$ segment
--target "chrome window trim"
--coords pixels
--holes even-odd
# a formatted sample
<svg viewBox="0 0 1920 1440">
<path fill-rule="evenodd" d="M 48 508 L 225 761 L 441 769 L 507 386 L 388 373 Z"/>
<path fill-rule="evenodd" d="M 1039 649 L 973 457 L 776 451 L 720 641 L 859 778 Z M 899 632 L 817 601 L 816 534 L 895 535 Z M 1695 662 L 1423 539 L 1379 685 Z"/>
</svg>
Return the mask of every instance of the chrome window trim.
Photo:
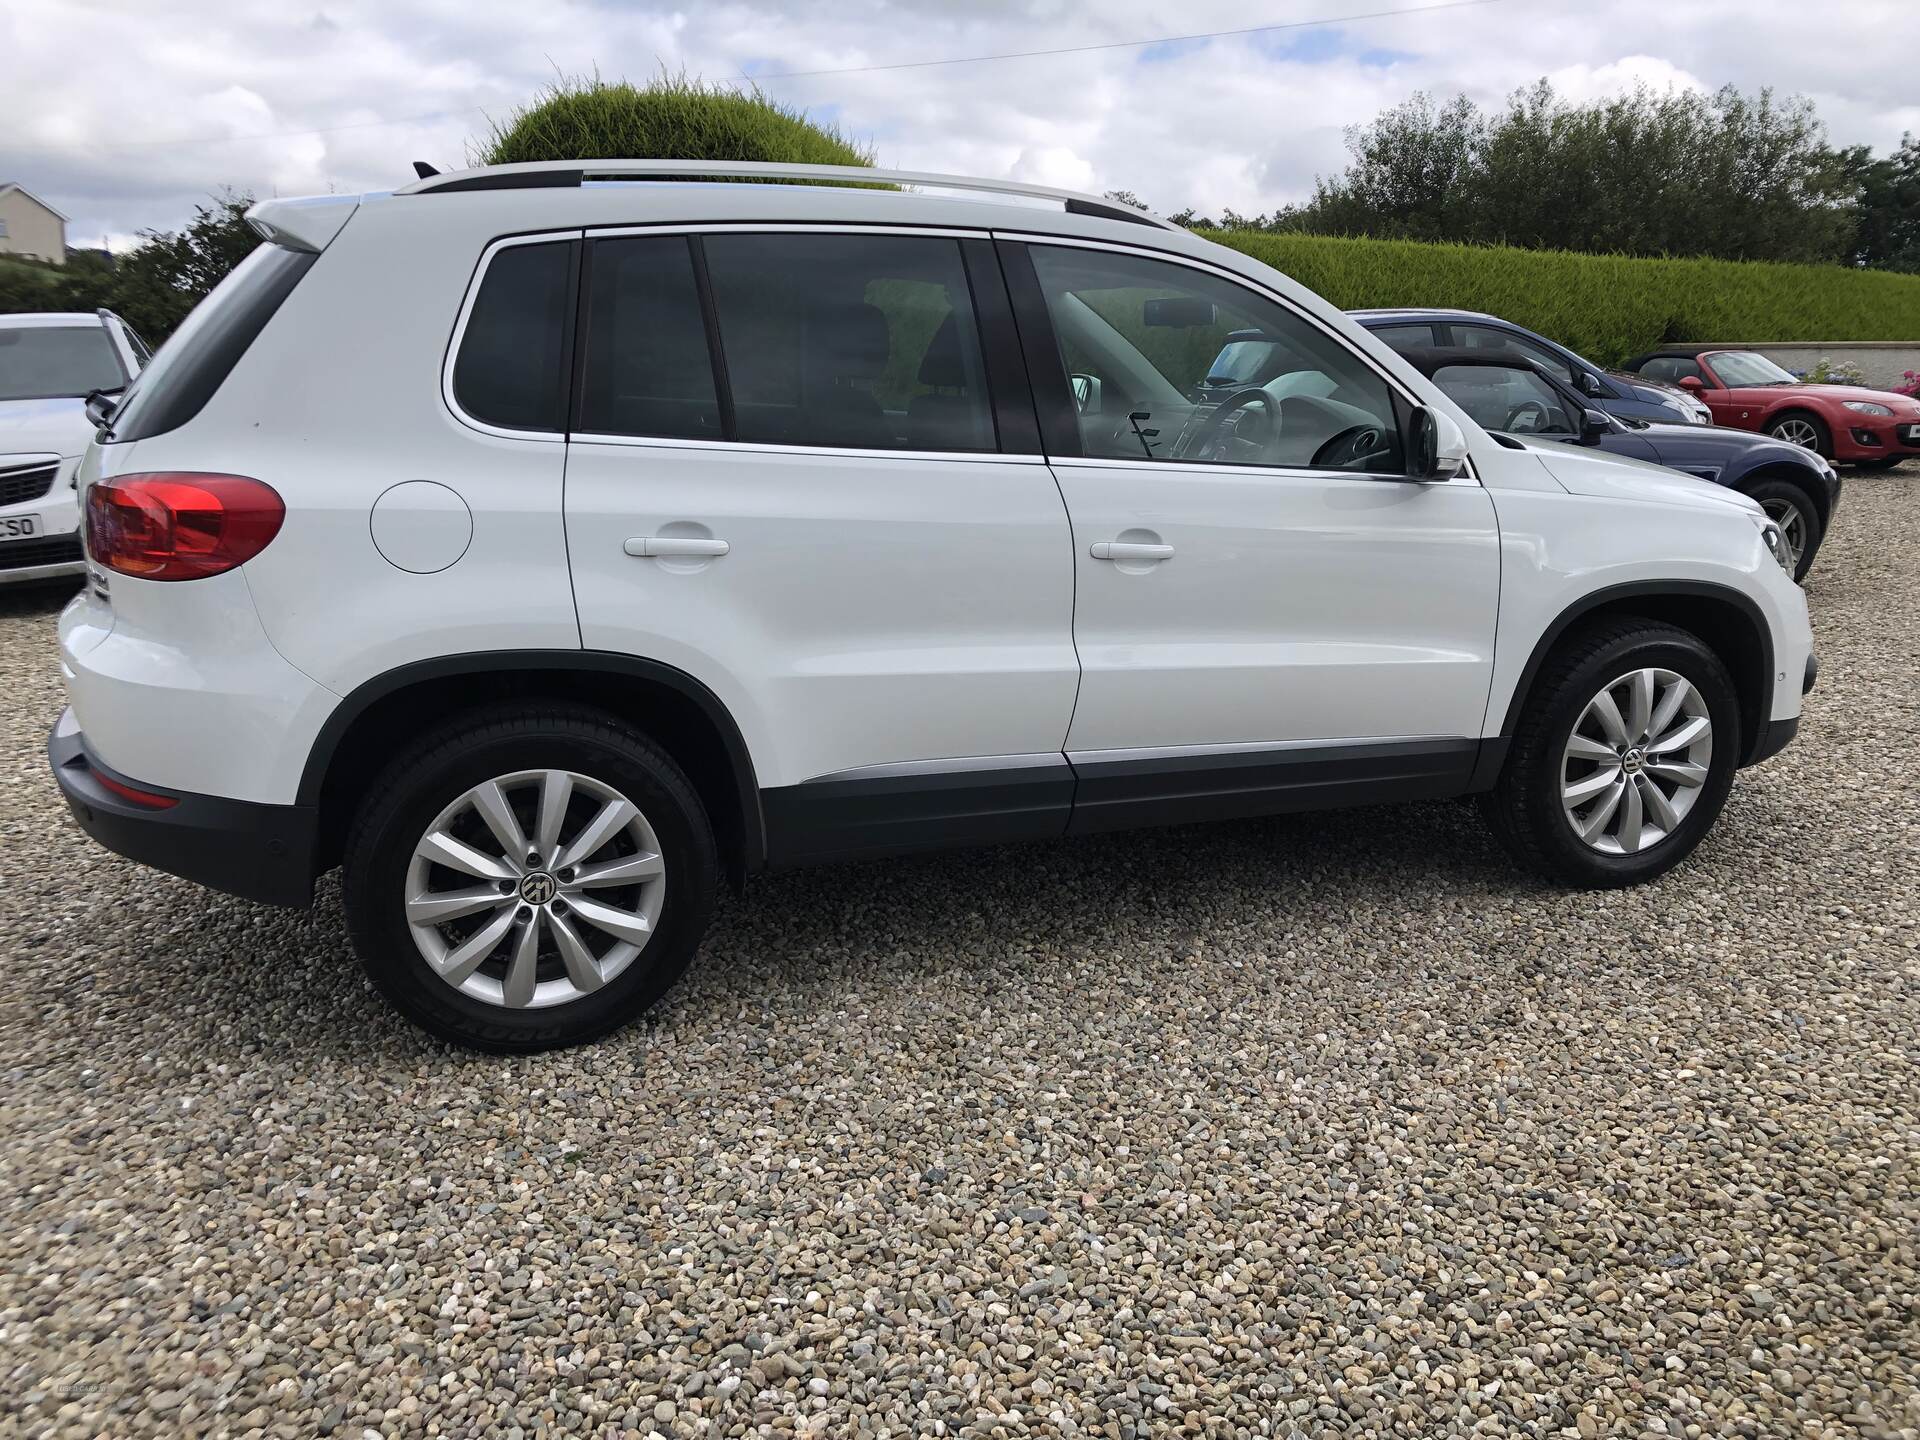
<svg viewBox="0 0 1920 1440">
<path fill-rule="evenodd" d="M 495 239 L 484 248 L 471 276 L 443 359 L 441 390 L 443 401 L 456 420 L 479 433 L 498 438 L 565 444 L 569 433 L 563 428 L 557 431 L 536 431 L 497 426 L 474 417 L 459 404 L 454 388 L 454 371 L 471 315 L 487 273 L 495 257 L 504 250 L 520 246 L 580 240 L 584 234 L 580 226 L 562 230 L 511 235 Z"/>
</svg>

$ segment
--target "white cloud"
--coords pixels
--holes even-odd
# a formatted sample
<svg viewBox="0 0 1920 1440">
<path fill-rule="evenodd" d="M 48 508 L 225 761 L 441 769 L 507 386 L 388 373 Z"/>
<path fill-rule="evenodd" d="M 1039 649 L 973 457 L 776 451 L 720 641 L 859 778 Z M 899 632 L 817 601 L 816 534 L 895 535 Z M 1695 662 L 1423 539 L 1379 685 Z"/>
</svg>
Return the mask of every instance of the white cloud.
<svg viewBox="0 0 1920 1440">
<path fill-rule="evenodd" d="M 265 194 L 388 188 L 409 180 L 412 159 L 459 165 L 491 116 L 502 117 L 560 71 L 645 80 L 662 66 L 725 83 L 758 74 L 1085 45 L 1298 18 L 1293 10 L 1168 9 L 1160 0 L 1109 0 L 1096 11 L 1051 0 L 851 0 L 835 7 L 794 7 L 775 0 L 718 0 L 688 8 L 573 0 L 537 5 L 490 0 L 321 0 L 312 8 L 215 5 L 209 0 L 134 0 L 78 7 L 69 0 L 11 0 L 0 14 L 0 87 L 10 114 L 0 141 L 0 179 L 20 179 L 73 217 L 75 241 L 181 223 L 197 200 L 225 184 Z M 1258 212 L 1310 194 L 1313 178 L 1344 163 L 1342 132 L 1419 89 L 1493 104 L 1545 74 L 1576 99 L 1632 86 L 1761 87 L 1810 95 L 1838 141 L 1887 148 L 1920 122 L 1910 67 L 1920 50 L 1920 11 L 1908 0 L 1851 0 L 1822 8 L 1819 44 L 1806 43 L 1803 8 L 1735 0 L 1507 0 L 1486 6 L 1176 45 L 763 81 L 767 93 L 830 117 L 900 168 L 970 172 L 1087 189 L 1130 188 L 1159 209 Z M 1354 0 L 1315 0 L 1320 14 L 1358 7 Z"/>
</svg>

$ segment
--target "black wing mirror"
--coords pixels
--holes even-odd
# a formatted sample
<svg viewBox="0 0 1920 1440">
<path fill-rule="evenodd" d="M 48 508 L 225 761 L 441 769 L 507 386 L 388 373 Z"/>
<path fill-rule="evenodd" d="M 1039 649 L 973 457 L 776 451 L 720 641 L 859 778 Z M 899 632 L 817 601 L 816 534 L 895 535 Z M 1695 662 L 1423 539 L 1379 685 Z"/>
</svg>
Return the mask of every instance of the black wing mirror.
<svg viewBox="0 0 1920 1440">
<path fill-rule="evenodd" d="M 1593 408 L 1585 408 L 1582 413 L 1580 439 L 1583 444 L 1595 444 L 1613 429 L 1611 418 L 1603 411 Z"/>
<path fill-rule="evenodd" d="M 103 432 L 110 426 L 124 392 L 124 386 L 111 389 L 96 389 L 89 391 L 85 398 L 84 406 L 86 415 L 97 430 Z"/>
</svg>

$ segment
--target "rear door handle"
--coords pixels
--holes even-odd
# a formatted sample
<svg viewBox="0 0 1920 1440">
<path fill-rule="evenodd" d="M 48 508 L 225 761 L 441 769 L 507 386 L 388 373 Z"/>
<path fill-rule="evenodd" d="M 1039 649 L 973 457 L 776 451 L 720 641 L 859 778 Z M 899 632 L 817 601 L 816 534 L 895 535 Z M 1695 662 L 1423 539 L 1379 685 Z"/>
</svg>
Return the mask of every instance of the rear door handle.
<svg viewBox="0 0 1920 1440">
<path fill-rule="evenodd" d="M 1093 543 L 1090 548 L 1091 558 L 1115 561 L 1160 561 L 1173 557 L 1174 547 L 1168 544 L 1109 541 Z"/>
<path fill-rule="evenodd" d="M 638 557 L 715 557 L 727 555 L 730 549 L 729 543 L 722 539 L 666 536 L 662 537 L 647 536 L 629 538 L 622 547 L 627 555 Z"/>
</svg>

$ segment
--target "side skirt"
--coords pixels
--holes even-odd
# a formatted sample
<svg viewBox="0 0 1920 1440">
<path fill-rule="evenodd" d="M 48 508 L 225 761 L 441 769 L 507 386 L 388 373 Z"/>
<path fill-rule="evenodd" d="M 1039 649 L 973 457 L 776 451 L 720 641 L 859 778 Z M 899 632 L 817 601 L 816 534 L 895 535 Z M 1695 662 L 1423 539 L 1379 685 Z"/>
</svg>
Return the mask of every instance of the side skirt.
<svg viewBox="0 0 1920 1440">
<path fill-rule="evenodd" d="M 770 866 L 778 867 L 1144 827 L 1460 795 L 1473 788 L 1484 742 L 1465 738 L 1428 738 L 1329 745 L 1312 743 L 979 757 L 857 769 L 761 792 Z"/>
</svg>

